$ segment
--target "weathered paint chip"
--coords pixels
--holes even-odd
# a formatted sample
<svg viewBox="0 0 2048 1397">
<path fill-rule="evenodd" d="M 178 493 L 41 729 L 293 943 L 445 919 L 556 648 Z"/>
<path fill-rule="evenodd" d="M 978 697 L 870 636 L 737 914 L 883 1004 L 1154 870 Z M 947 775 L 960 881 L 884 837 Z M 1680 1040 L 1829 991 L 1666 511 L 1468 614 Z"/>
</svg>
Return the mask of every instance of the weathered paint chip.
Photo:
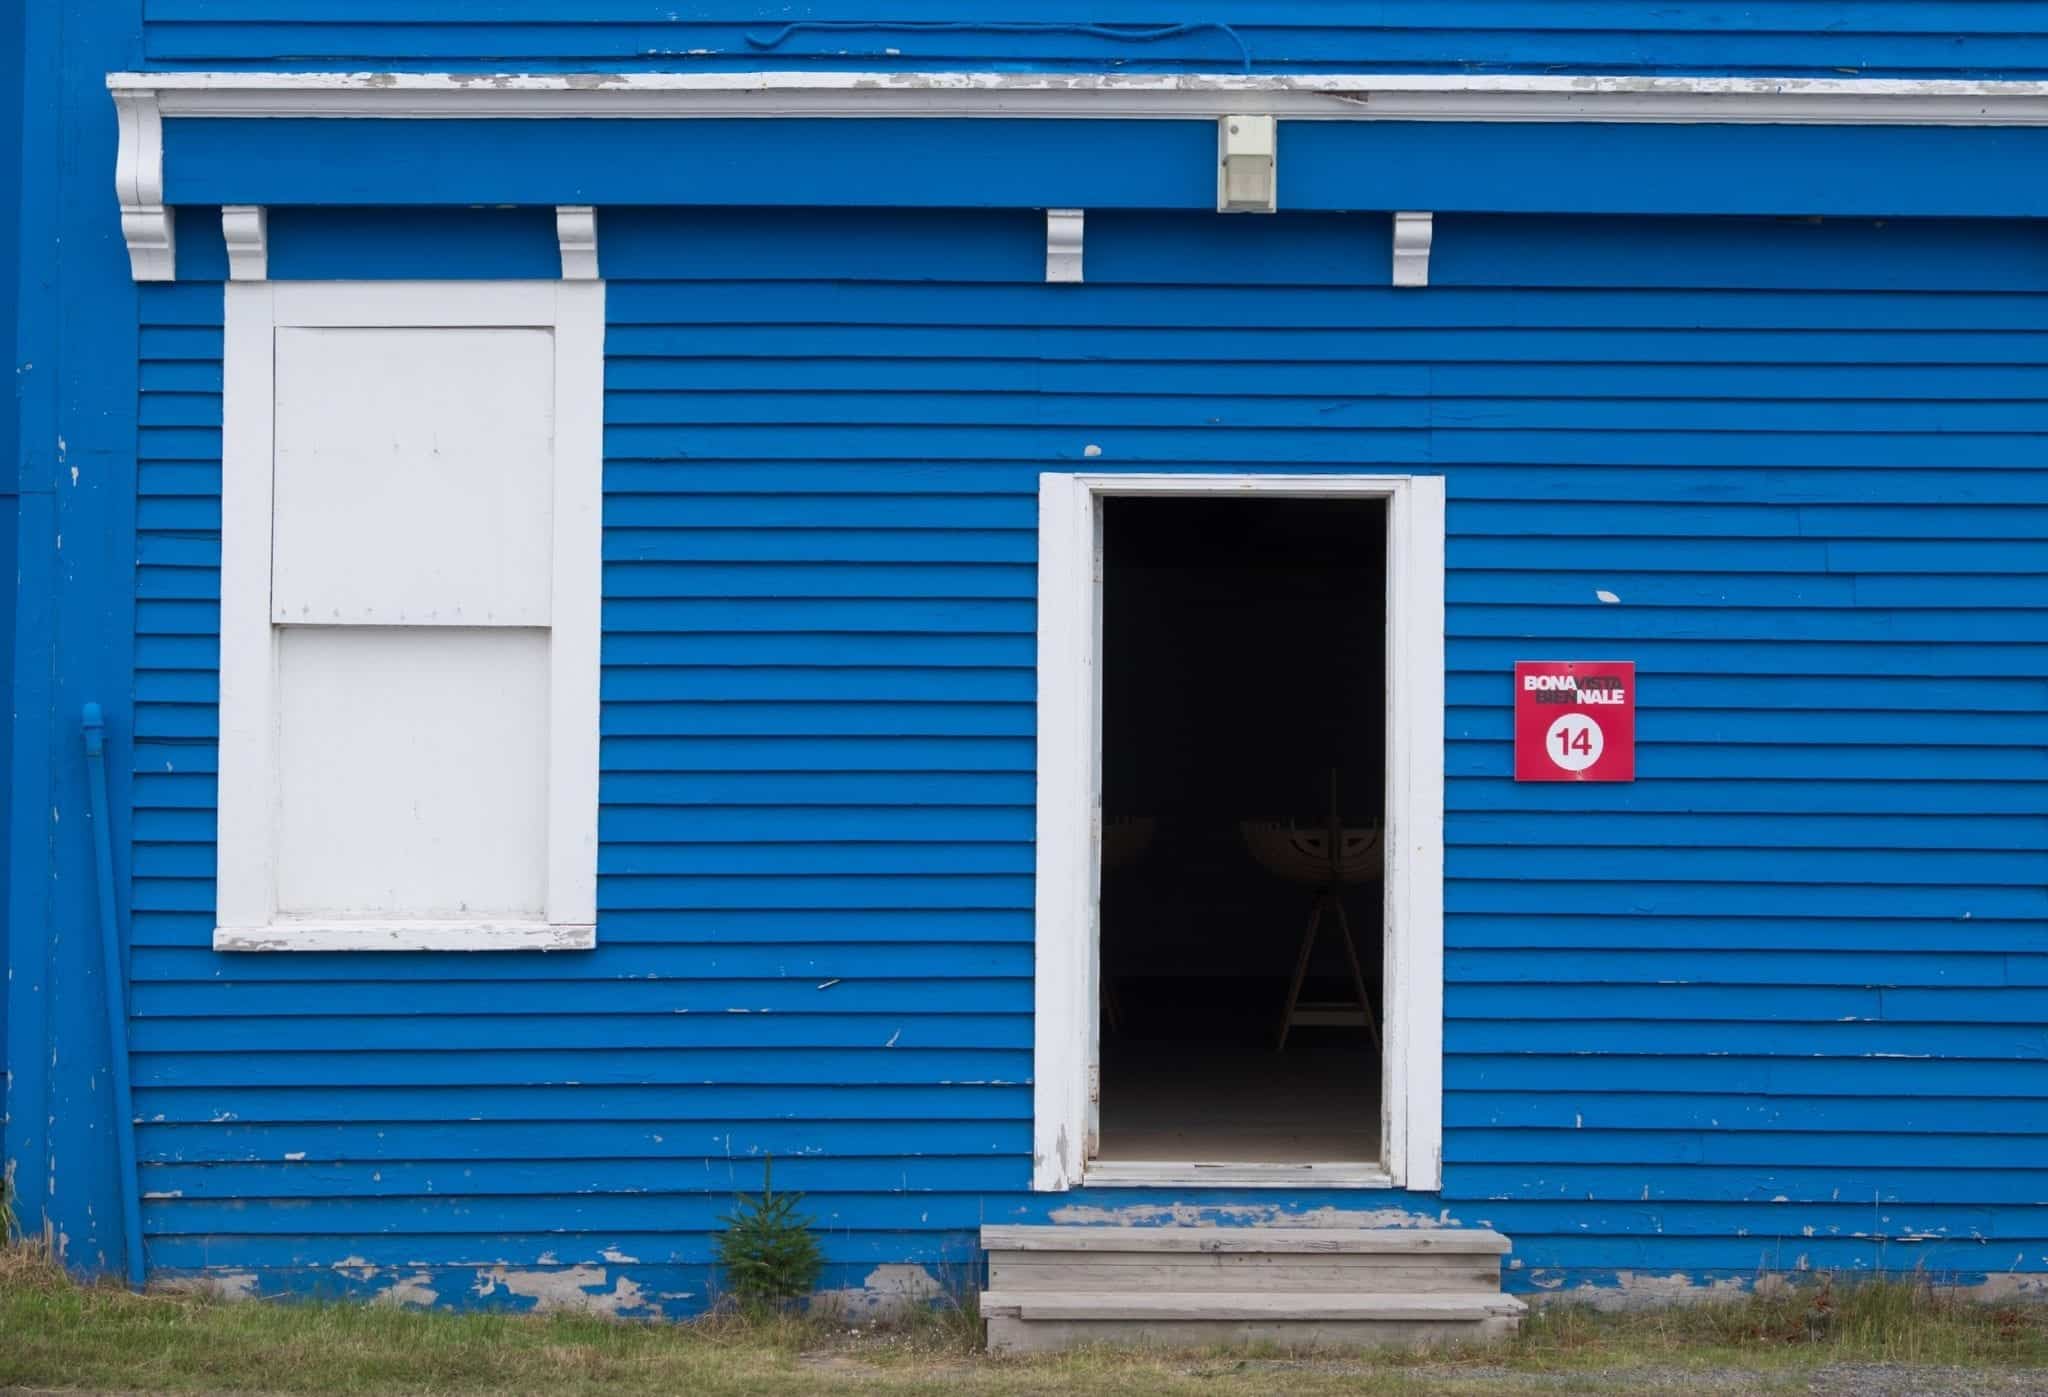
<svg viewBox="0 0 2048 1397">
<path fill-rule="evenodd" d="M 551 1270 L 515 1270 L 501 1266 L 479 1271 L 475 1291 L 480 1296 L 489 1297 L 502 1288 L 511 1294 L 533 1300 L 534 1313 L 580 1313 L 615 1317 L 648 1308 L 641 1287 L 628 1277 L 609 1278 L 604 1268 L 585 1265 Z"/>
</svg>

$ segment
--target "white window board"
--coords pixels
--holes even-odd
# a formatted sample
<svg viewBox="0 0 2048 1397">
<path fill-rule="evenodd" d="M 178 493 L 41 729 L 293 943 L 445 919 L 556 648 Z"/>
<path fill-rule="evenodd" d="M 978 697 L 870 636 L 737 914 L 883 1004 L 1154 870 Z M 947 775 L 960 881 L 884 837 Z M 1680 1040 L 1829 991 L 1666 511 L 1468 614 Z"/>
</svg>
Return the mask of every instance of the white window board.
<svg viewBox="0 0 2048 1397">
<path fill-rule="evenodd" d="M 604 288 L 602 282 L 248 282 L 225 288 L 220 747 L 216 949 L 232 950 L 439 950 L 576 949 L 595 944 Z M 449 893 L 464 870 L 393 850 L 394 835 L 360 828 L 341 840 L 314 810 L 279 811 L 279 791 L 330 781 L 337 805 L 374 813 L 432 797 L 443 816 L 494 821 L 456 851 L 488 895 L 479 907 Z M 482 772 L 464 717 L 510 745 L 479 792 L 461 793 L 448 771 Z M 539 836 L 515 814 L 484 811 L 490 794 L 530 789 L 543 780 Z M 340 684 L 350 666 L 361 670 L 359 693 L 291 693 L 294 676 Z M 543 402 L 512 401 L 478 361 L 527 391 L 545 381 Z M 496 515 L 467 521 L 465 497 L 490 496 Z M 500 677 L 484 716 L 477 665 Z M 364 894 L 362 858 L 374 856 L 383 886 Z M 296 741 L 313 721 L 332 725 L 321 744 Z M 335 469 L 359 476 L 358 490 L 334 489 Z M 326 371 L 333 382 L 307 393 L 305 375 Z M 414 790 L 373 788 L 413 775 Z"/>
</svg>

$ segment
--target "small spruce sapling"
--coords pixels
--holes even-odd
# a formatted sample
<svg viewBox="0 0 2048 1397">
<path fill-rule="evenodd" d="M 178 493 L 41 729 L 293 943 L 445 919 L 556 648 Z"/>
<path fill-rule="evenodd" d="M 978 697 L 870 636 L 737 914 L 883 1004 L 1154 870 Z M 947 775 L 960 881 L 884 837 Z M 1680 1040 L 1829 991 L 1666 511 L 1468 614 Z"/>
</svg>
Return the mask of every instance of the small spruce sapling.
<svg viewBox="0 0 2048 1397">
<path fill-rule="evenodd" d="M 764 1161 L 764 1186 L 758 1198 L 737 1195 L 734 1211 L 721 1219 L 726 1225 L 717 1242 L 718 1259 L 729 1289 L 744 1307 L 783 1308 L 812 1294 L 824 1266 L 817 1241 L 810 1229 L 812 1220 L 796 1212 L 804 1195 L 773 1192 L 771 1157 Z"/>
</svg>

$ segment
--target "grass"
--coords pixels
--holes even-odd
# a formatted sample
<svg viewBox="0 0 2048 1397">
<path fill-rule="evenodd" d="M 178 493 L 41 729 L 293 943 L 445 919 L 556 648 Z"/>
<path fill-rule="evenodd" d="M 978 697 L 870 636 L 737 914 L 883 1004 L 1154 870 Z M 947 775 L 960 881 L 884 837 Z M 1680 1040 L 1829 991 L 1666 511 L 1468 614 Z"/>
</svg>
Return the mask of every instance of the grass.
<svg viewBox="0 0 2048 1397">
<path fill-rule="evenodd" d="M 1549 1305 L 1533 1311 L 1514 1344 L 1515 1358 L 1533 1362 L 1567 1360 L 1622 1351 L 1634 1362 L 1697 1366 L 1703 1357 L 1725 1366 L 1814 1366 L 1831 1363 L 2040 1368 L 2048 1365 L 2048 1306 L 2039 1302 L 1987 1303 L 1971 1299 L 1961 1289 L 1919 1275 L 1902 1278 L 1861 1278 L 1841 1284 L 1827 1275 L 1740 1296 L 1620 1314 L 1598 1312 L 1582 1304 Z"/>
<path fill-rule="evenodd" d="M 543 1392 L 553 1397 L 603 1393 L 768 1394 L 840 1390 L 891 1394 L 1158 1393 L 1351 1393 L 1632 1392 L 1693 1386 L 1701 1373 L 1736 1374 L 1746 1390 L 1801 1390 L 1829 1364 L 1893 1364 L 1942 1369 L 1949 1388 L 1976 1373 L 1992 1384 L 2032 1368 L 2031 1381 L 2048 1381 L 2048 1305 L 1982 1305 L 1927 1279 L 1808 1283 L 1770 1293 L 1628 1314 L 1601 1313 L 1575 1304 L 1534 1310 L 1517 1339 L 1484 1348 L 1440 1353 L 1305 1357 L 1268 1349 L 1181 1355 L 1102 1350 L 1038 1359 L 997 1359 L 978 1353 L 979 1327 L 969 1304 L 894 1325 L 853 1324 L 791 1315 L 724 1315 L 677 1326 L 586 1317 L 416 1313 L 378 1305 L 222 1301 L 194 1295 L 132 1295 L 114 1288 L 77 1286 L 30 1247 L 0 1250 L 0 1386 L 94 1391 L 425 1393 Z"/>
</svg>

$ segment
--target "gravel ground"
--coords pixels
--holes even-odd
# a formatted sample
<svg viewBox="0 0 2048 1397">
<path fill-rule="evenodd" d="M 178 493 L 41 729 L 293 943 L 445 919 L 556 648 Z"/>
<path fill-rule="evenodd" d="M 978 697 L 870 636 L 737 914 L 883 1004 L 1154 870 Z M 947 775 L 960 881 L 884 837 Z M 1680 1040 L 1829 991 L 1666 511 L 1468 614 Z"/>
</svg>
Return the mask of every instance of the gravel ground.
<svg viewBox="0 0 2048 1397">
<path fill-rule="evenodd" d="M 1740 1394 L 1807 1394 L 1824 1397 L 2048 1397 L 2048 1369 L 1996 1370 L 1889 1364 L 1831 1364 L 1815 1370 L 1787 1371 L 1637 1367 L 1575 1373 L 1518 1371 L 1504 1367 L 1430 1364 L 1401 1370 L 1419 1391 L 1461 1395 L 1506 1394 L 1623 1394 L 1691 1391 L 1730 1397 Z M 1271 1377 L 1275 1393 L 1285 1393 L 1290 1373 L 1328 1377 L 1370 1371 L 1361 1365 L 1339 1361 L 1246 1360 L 1190 1364 L 1188 1376 Z M 0 1387 L 0 1397 L 153 1397 L 140 1392 Z M 816 1363 L 823 1391 L 839 1385 L 829 1379 L 860 1379 L 878 1374 L 866 1364 L 840 1361 Z"/>
<path fill-rule="evenodd" d="M 1830 1397 L 1892 1397 L 1909 1393 L 1916 1397 L 1974 1397 L 1978 1394 L 2048 1394 L 2048 1369 L 2002 1370 L 1914 1367 L 1879 1364 L 1839 1364 L 1820 1369 L 1807 1390 Z"/>
<path fill-rule="evenodd" d="M 1691 1391 L 1712 1394 L 1811 1394 L 1815 1397 L 2039 1397 L 2048 1397 L 2048 1369 L 1978 1369 L 1897 1364 L 1838 1364 L 1803 1370 L 1709 1369 L 1658 1366 L 1617 1368 L 1604 1371 L 1533 1372 L 1505 1367 L 1461 1364 L 1426 1364 L 1403 1370 L 1420 1390 L 1478 1394 L 1652 1393 Z M 1191 1376 L 1271 1374 L 1276 1391 L 1284 1391 L 1289 1372 L 1335 1375 L 1370 1371 L 1356 1363 L 1277 1360 L 1248 1360 L 1232 1364 L 1190 1365 Z"/>
</svg>

